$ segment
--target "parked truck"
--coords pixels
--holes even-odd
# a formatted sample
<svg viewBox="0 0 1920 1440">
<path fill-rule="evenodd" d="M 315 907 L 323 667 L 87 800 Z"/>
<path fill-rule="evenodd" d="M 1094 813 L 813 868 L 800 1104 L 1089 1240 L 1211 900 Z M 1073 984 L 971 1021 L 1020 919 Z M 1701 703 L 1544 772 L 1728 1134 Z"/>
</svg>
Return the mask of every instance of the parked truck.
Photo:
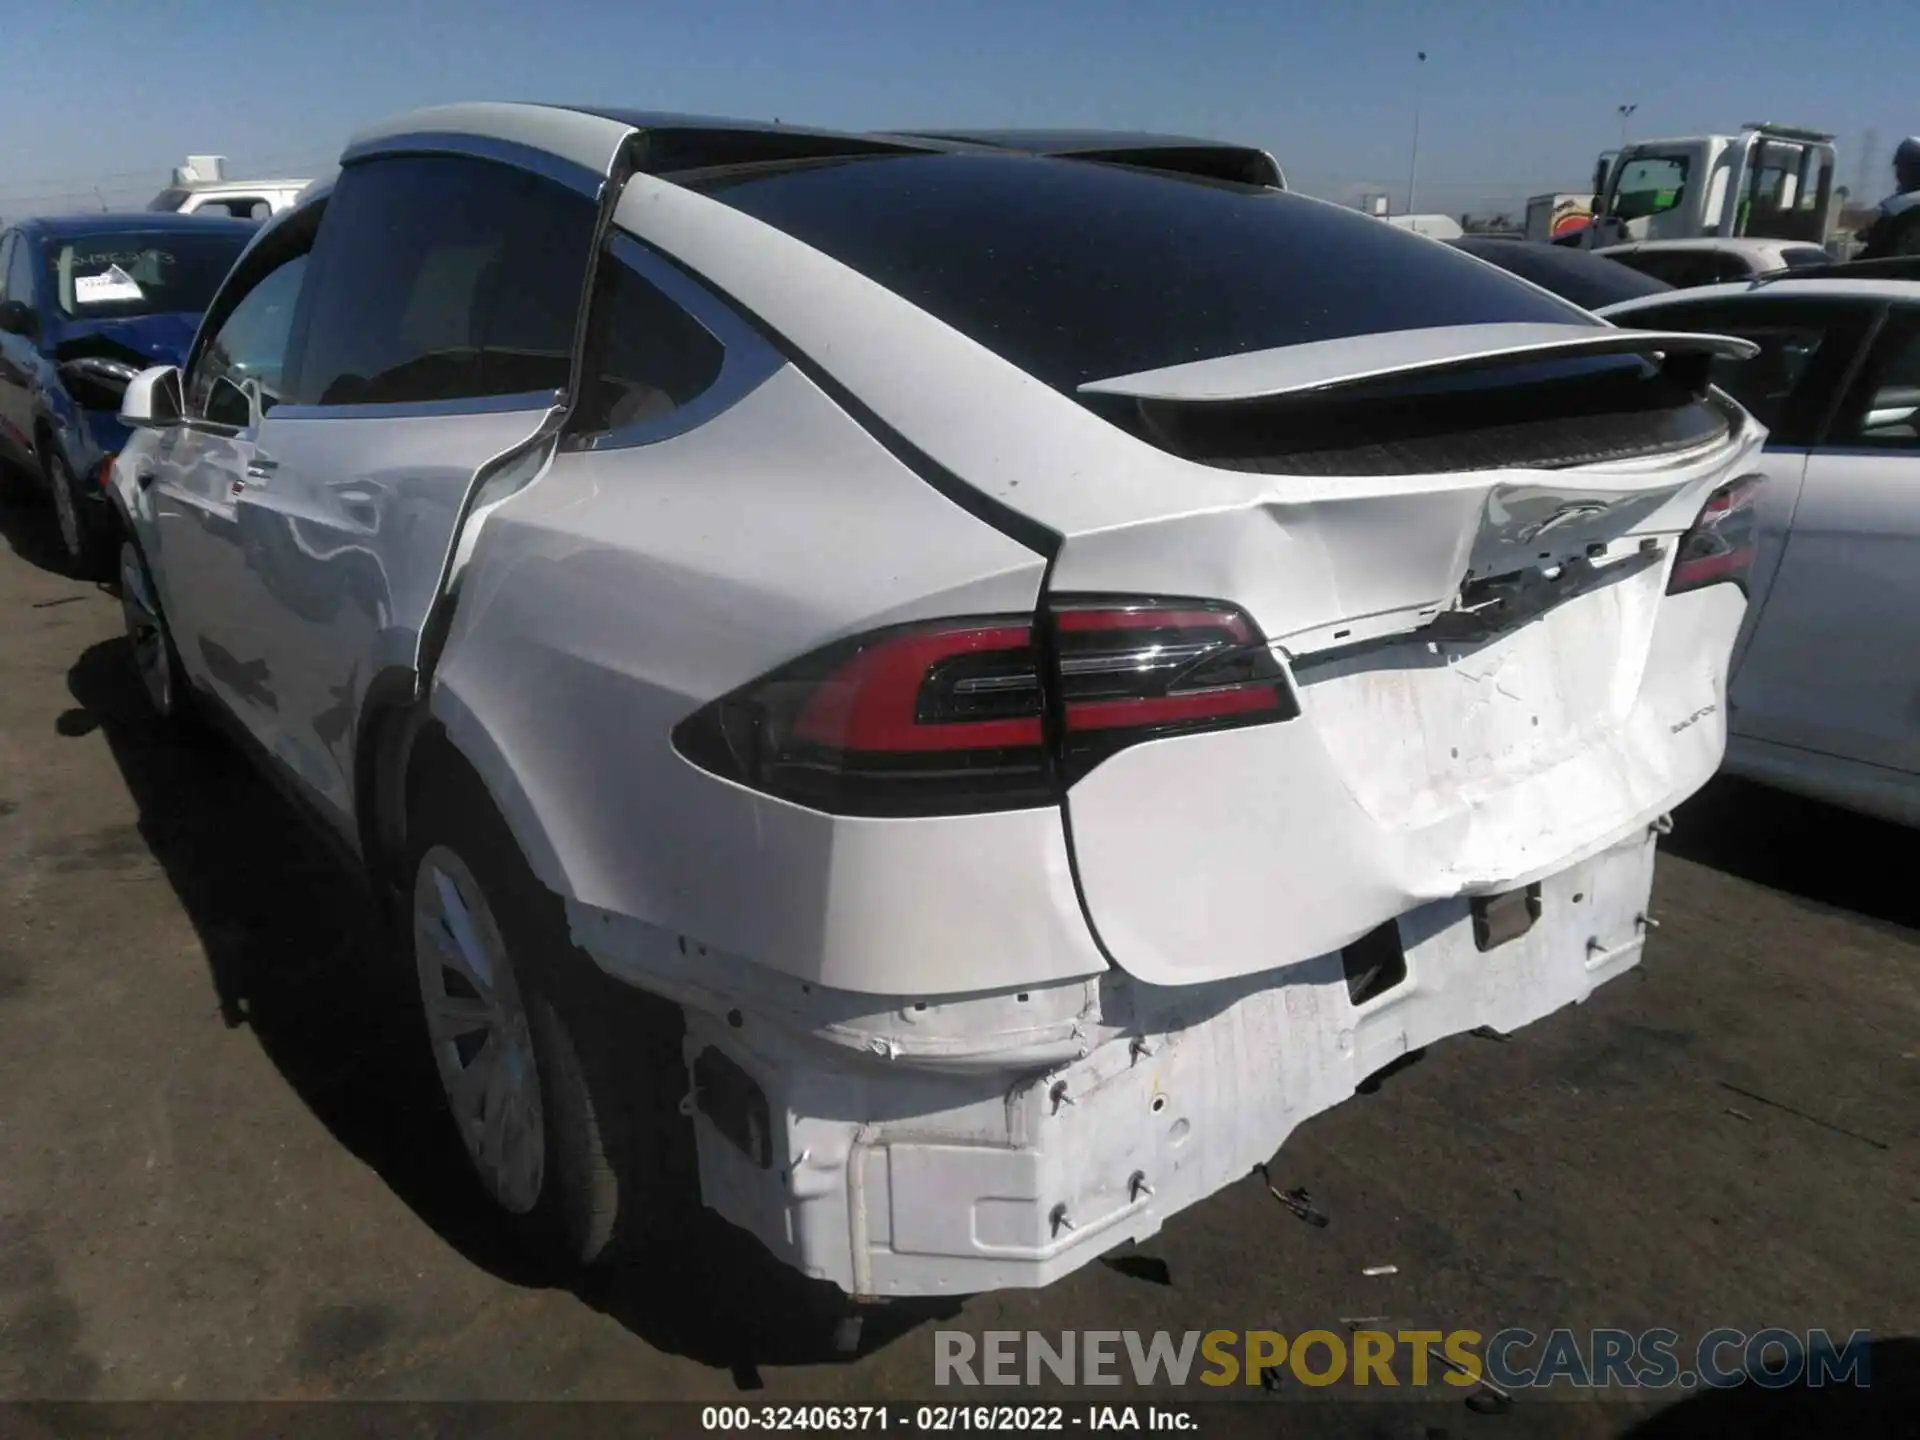
<svg viewBox="0 0 1920 1440">
<path fill-rule="evenodd" d="M 1563 242 L 1567 237 L 1583 230 L 1591 220 L 1596 191 L 1582 193 L 1554 192 L 1530 197 L 1527 203 L 1524 226 L 1525 239 L 1539 243 Z"/>
<path fill-rule="evenodd" d="M 186 165 L 174 167 L 172 183 L 151 200 L 146 209 L 157 212 L 196 213 L 262 219 L 290 207 L 309 182 L 302 178 L 234 179 L 226 175 L 226 157 L 217 155 L 188 155 Z"/>
<path fill-rule="evenodd" d="M 1581 234 L 1584 249 L 1636 241 L 1746 236 L 1826 245 L 1832 229 L 1837 155 L 1831 134 L 1770 123 L 1749 123 L 1736 134 L 1715 134 L 1638 142 L 1600 156 L 1595 166 L 1593 220 Z"/>
</svg>

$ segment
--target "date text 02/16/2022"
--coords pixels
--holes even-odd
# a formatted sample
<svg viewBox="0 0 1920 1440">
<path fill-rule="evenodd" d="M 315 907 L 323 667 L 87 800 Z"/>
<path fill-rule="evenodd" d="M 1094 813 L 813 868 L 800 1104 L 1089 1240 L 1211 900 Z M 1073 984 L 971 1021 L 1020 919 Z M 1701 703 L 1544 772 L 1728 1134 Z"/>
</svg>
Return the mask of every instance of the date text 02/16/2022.
<svg viewBox="0 0 1920 1440">
<path fill-rule="evenodd" d="M 1177 1432 L 1198 1430 L 1198 1421 L 1190 1409 L 1156 1406 L 969 1405 L 965 1404 L 907 1405 L 855 1404 L 848 1405 L 708 1406 L 701 1409 L 701 1430 L 712 1432 L 784 1431 L 804 1433 L 901 1430 L 922 1433 L 973 1432 L 997 1433 L 1126 1430 Z"/>
</svg>

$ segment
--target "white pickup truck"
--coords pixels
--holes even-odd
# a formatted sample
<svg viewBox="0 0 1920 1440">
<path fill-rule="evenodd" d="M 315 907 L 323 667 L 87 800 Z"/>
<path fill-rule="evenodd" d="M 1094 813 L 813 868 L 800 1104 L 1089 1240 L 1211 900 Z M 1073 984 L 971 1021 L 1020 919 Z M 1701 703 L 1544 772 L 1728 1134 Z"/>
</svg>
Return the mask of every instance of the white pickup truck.
<svg viewBox="0 0 1920 1440">
<path fill-rule="evenodd" d="M 225 174 L 225 156 L 189 156 L 186 165 L 174 168 L 173 183 L 159 193 L 146 207 L 149 211 L 187 214 L 204 213 L 246 219 L 264 219 L 288 209 L 310 182 L 301 178 L 229 179 Z"/>
</svg>

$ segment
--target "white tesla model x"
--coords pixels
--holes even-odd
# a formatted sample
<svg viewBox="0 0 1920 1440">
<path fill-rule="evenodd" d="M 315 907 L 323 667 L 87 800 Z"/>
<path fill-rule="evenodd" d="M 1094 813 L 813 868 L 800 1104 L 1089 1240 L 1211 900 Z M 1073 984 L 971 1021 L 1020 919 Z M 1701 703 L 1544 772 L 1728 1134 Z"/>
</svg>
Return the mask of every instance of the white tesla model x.
<svg viewBox="0 0 1920 1440">
<path fill-rule="evenodd" d="M 414 113 L 356 136 L 338 174 L 267 225 L 228 279 L 182 369 L 145 371 L 125 401 L 139 432 L 114 472 L 131 649 L 157 711 L 223 717 L 346 847 L 410 934 L 423 1029 L 484 1191 L 552 1255 L 584 1262 L 658 1228 L 690 1192 L 794 1266 L 863 1297 L 1044 1285 L 1267 1162 L 1293 1128 L 1411 1049 L 1480 1025 L 1508 1032 L 1586 995 L 1639 960 L 1657 832 L 1721 759 L 1725 665 L 1742 615 L 1759 426 L 1707 384 L 1708 363 L 1748 341 L 1616 328 L 1466 254 L 1292 192 L 1263 152 L 1148 136 L 843 134 L 629 113 L 486 103 Z"/>
</svg>

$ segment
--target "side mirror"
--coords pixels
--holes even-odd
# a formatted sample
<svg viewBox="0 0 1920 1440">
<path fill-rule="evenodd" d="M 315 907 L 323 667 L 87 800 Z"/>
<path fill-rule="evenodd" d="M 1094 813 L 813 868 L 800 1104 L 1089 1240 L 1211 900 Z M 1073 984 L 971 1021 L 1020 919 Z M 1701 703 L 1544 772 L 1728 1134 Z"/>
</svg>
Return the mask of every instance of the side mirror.
<svg viewBox="0 0 1920 1440">
<path fill-rule="evenodd" d="M 38 316 L 26 302 L 14 298 L 0 303 L 0 330 L 30 339 L 36 338 L 39 330 Z"/>
<path fill-rule="evenodd" d="M 163 365 L 142 370 L 128 383 L 119 412 L 120 419 L 129 426 L 150 428 L 165 427 L 179 423 L 184 413 L 180 374 L 177 366 Z"/>
<path fill-rule="evenodd" d="M 204 419 L 242 430 L 257 424 L 260 416 L 257 400 L 257 385 L 251 380 L 236 381 L 229 375 L 219 375 L 214 380 L 205 406 Z"/>
</svg>

